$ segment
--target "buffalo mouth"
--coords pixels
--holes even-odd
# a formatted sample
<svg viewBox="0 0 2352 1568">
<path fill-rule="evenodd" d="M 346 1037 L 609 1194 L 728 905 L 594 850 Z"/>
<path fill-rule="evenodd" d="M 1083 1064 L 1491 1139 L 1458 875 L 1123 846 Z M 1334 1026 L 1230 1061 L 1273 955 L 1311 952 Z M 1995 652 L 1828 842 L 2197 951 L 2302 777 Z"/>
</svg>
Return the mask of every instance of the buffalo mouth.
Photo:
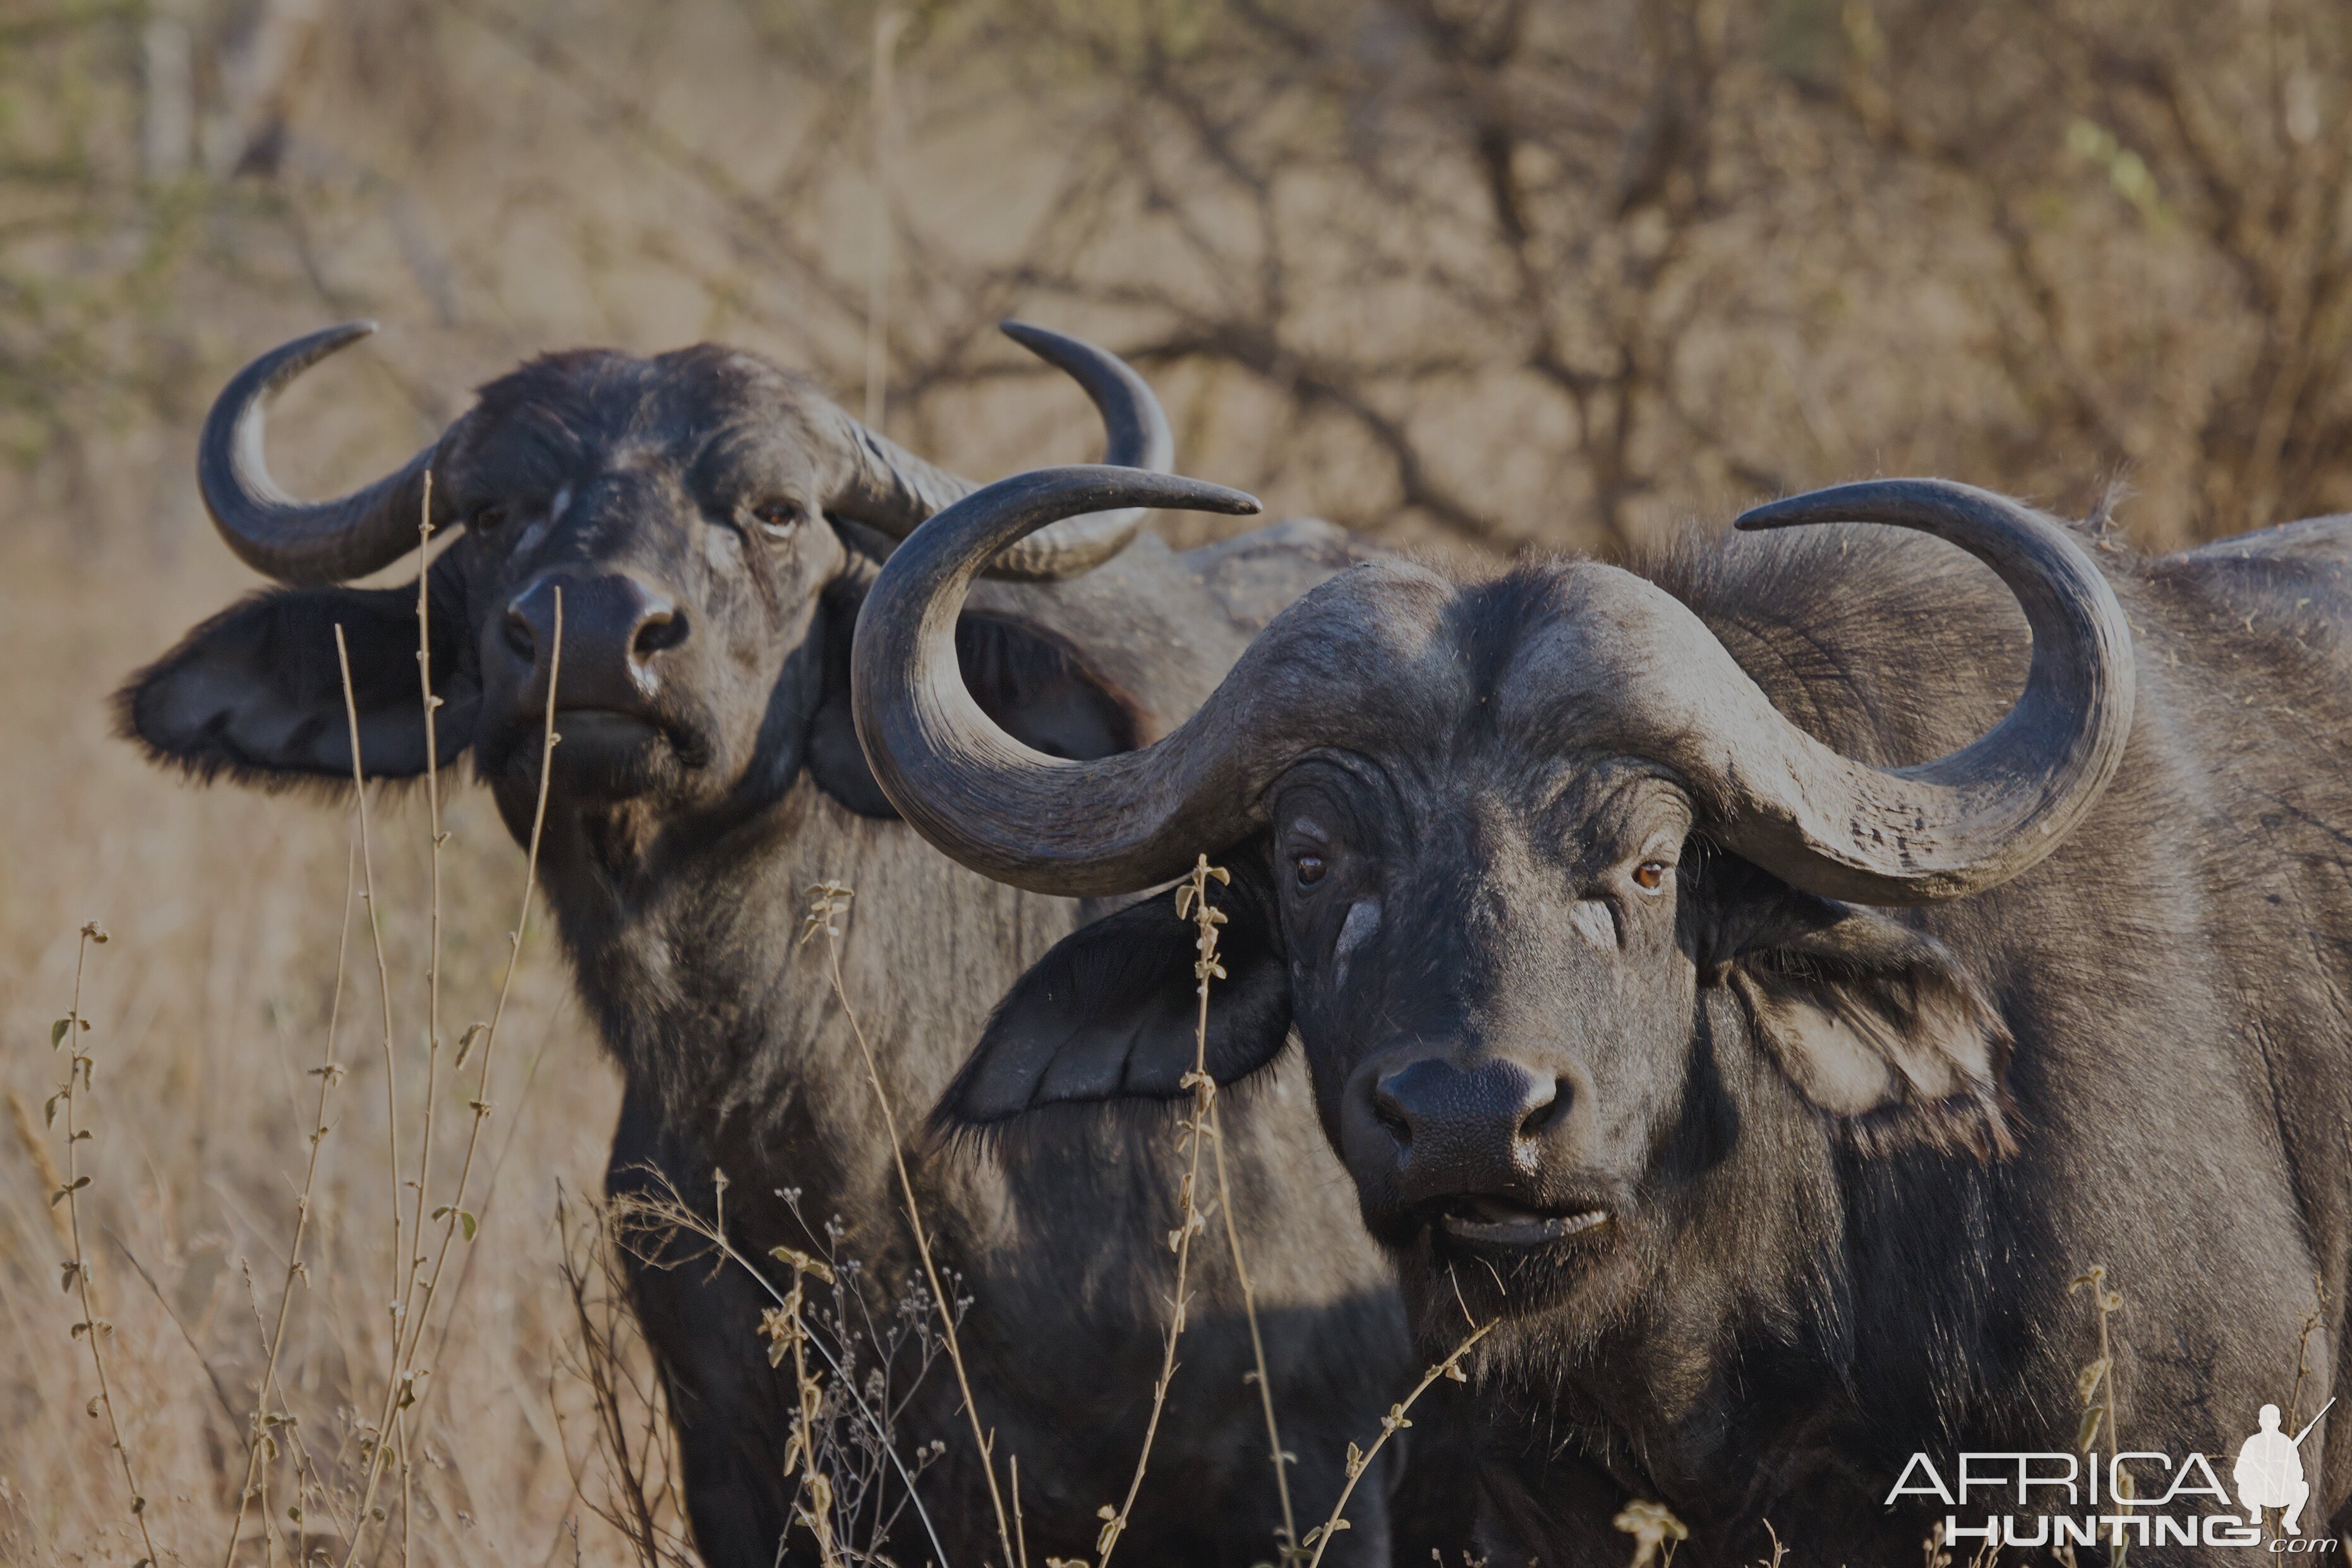
<svg viewBox="0 0 2352 1568">
<path fill-rule="evenodd" d="M 643 715 L 614 709 L 584 707 L 558 709 L 555 726 L 563 744 L 575 749 L 569 754 L 578 757 L 583 752 L 624 752 L 634 751 L 663 737 L 661 727 Z"/>
<path fill-rule="evenodd" d="M 562 795 L 586 800 L 621 801 L 673 786 L 703 760 L 696 731 L 648 710 L 585 705 L 558 708 L 554 715 L 553 784 Z M 518 718 L 500 737 L 502 742 L 482 759 L 493 773 L 527 784 L 538 778 L 545 719 L 543 709 L 526 722 Z"/>
<path fill-rule="evenodd" d="M 1482 1194 L 1466 1194 L 1449 1203 L 1435 1221 L 1449 1238 L 1474 1245 L 1516 1250 L 1533 1249 L 1580 1238 L 1598 1239 L 1612 1221 L 1607 1208 L 1536 1209 L 1505 1198 Z"/>
</svg>

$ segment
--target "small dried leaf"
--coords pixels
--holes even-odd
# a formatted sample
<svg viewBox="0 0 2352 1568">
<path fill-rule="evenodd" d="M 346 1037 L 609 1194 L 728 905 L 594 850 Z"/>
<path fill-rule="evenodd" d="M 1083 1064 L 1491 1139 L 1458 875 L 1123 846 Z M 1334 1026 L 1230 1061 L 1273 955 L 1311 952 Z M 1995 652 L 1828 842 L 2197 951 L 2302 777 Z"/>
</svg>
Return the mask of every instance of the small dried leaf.
<svg viewBox="0 0 2352 1568">
<path fill-rule="evenodd" d="M 2077 1380 L 2078 1404 L 2087 1404 L 2109 1370 L 2108 1358 L 2101 1357 L 2081 1368 Z"/>
<path fill-rule="evenodd" d="M 62 1090 L 53 1095 L 45 1102 L 44 1112 L 44 1127 L 53 1126 L 58 1108 L 68 1097 L 67 1091 Z"/>
<path fill-rule="evenodd" d="M 54 1207 L 73 1193 L 89 1185 L 91 1181 L 89 1176 L 84 1175 L 58 1189 L 51 1196 L 50 1206 Z"/>
<path fill-rule="evenodd" d="M 453 1070 L 463 1068 L 475 1044 L 488 1033 L 489 1025 L 486 1022 L 477 1021 L 467 1027 L 459 1040 L 453 1065 Z"/>
<path fill-rule="evenodd" d="M 796 1273 L 811 1275 L 829 1285 L 835 1282 L 835 1277 L 830 1267 L 811 1256 L 786 1246 L 778 1246 L 771 1249 L 770 1256 L 793 1268 Z"/>
<path fill-rule="evenodd" d="M 73 1018 L 68 1017 L 57 1019 L 52 1026 L 51 1042 L 53 1049 L 57 1048 L 62 1042 L 72 1026 Z"/>
</svg>

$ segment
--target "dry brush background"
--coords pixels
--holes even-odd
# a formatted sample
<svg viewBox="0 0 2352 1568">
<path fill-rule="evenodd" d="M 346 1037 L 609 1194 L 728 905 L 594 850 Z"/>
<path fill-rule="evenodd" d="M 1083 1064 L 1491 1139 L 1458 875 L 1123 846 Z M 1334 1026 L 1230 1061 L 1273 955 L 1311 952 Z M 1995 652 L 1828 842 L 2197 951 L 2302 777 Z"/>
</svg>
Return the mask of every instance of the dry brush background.
<svg viewBox="0 0 2352 1568">
<path fill-rule="evenodd" d="M 171 1560 L 219 1561 L 269 1317 L 282 1279 L 333 981 L 351 819 L 332 799 L 184 790 L 109 737 L 105 693 L 191 624 L 253 584 L 213 542 L 191 487 L 192 425 L 227 372 L 263 346 L 334 319 L 375 314 L 388 331 L 308 381 L 276 426 L 280 472 L 322 490 L 403 458 L 485 378 L 535 351 L 596 342 L 643 351 L 721 337 L 814 372 L 854 408 L 878 395 L 892 434 L 981 478 L 1091 451 L 1084 406 L 993 334 L 1010 311 L 1100 338 L 1146 365 L 1175 416 L 1184 468 L 1388 537 L 1452 547 L 1622 550 L 1771 491 L 1881 472 L 1943 472 L 2080 512 L 2124 479 L 2123 526 L 2152 549 L 2352 505 L 2352 11 L 2346 0 L 948 0 L 882 12 L 856 0 L 23 0 L 0 10 L 0 1560 L 131 1562 L 142 1521 Z M 488 1146 L 495 1174 L 417 1418 L 405 1525 L 427 1562 L 629 1561 L 633 1549 L 593 1513 L 612 1497 L 560 1258 L 556 1188 L 593 1193 L 618 1095 L 542 931 L 524 951 Z M 348 1459 L 385 1360 L 387 1120 L 372 962 L 354 950 L 338 1089 L 282 1368 L 303 1446 L 325 1475 Z M 84 920 L 114 935 L 89 956 L 84 1219 L 122 1427 L 151 1507 L 134 1522 L 107 1440 L 47 1201 L 63 1129 L 41 1126 Z M 447 1017 L 488 1016 L 522 865 L 483 796 L 458 789 L 447 805 Z M 378 803 L 378 862 L 402 1048 L 420 1029 L 426 854 L 421 796 Z M 876 42 L 895 60 L 887 116 L 875 114 Z"/>
</svg>

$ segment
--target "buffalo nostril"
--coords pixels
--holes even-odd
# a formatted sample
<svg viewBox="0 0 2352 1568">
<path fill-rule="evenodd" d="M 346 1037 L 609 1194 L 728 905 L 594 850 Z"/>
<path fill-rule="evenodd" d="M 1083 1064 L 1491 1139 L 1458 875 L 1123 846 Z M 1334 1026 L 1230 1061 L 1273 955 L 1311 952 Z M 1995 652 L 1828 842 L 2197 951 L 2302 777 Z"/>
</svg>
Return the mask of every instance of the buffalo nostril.
<svg viewBox="0 0 2352 1568">
<path fill-rule="evenodd" d="M 1373 1112 L 1376 1121 L 1388 1131 L 1400 1147 L 1409 1149 L 1412 1141 L 1412 1121 L 1409 1113 L 1384 1080 L 1376 1088 L 1373 1099 Z"/>
<path fill-rule="evenodd" d="M 1558 1121 L 1569 1106 L 1572 1092 L 1568 1084 L 1556 1079 L 1547 1084 L 1539 1082 L 1532 1086 L 1523 1104 L 1523 1113 L 1517 1128 L 1517 1136 L 1522 1139 L 1536 1138 Z"/>
<path fill-rule="evenodd" d="M 656 608 L 648 611 L 639 624 L 633 639 L 631 650 L 632 660 L 638 663 L 647 662 L 655 654 L 681 644 L 688 635 L 688 621 L 683 614 L 668 608 Z"/>
</svg>

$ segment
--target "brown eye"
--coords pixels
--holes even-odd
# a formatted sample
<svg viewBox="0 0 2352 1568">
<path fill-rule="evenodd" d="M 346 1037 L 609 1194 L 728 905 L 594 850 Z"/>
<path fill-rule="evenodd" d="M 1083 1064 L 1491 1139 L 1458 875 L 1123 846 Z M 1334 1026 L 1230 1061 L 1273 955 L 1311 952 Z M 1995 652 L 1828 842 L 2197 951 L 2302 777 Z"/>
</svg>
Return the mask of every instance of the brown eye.
<svg viewBox="0 0 2352 1568">
<path fill-rule="evenodd" d="M 1326 873 L 1327 867 L 1323 857 L 1312 854 L 1302 854 L 1295 858 L 1296 873 L 1297 881 L 1301 886 L 1311 886 L 1320 881 Z"/>
<path fill-rule="evenodd" d="M 508 510 L 503 503 L 488 503 L 476 510 L 467 521 L 470 531 L 479 533 L 494 531 L 506 520 Z"/>
<path fill-rule="evenodd" d="M 780 536 L 788 532 L 800 521 L 800 510 L 796 504 L 786 500 L 768 500 L 751 508 L 751 514 L 765 531 Z"/>
<path fill-rule="evenodd" d="M 1633 873 L 1633 881 L 1644 891 L 1656 892 L 1662 889 L 1670 868 L 1667 863 L 1654 859 L 1645 861 L 1637 866 Z"/>
</svg>

